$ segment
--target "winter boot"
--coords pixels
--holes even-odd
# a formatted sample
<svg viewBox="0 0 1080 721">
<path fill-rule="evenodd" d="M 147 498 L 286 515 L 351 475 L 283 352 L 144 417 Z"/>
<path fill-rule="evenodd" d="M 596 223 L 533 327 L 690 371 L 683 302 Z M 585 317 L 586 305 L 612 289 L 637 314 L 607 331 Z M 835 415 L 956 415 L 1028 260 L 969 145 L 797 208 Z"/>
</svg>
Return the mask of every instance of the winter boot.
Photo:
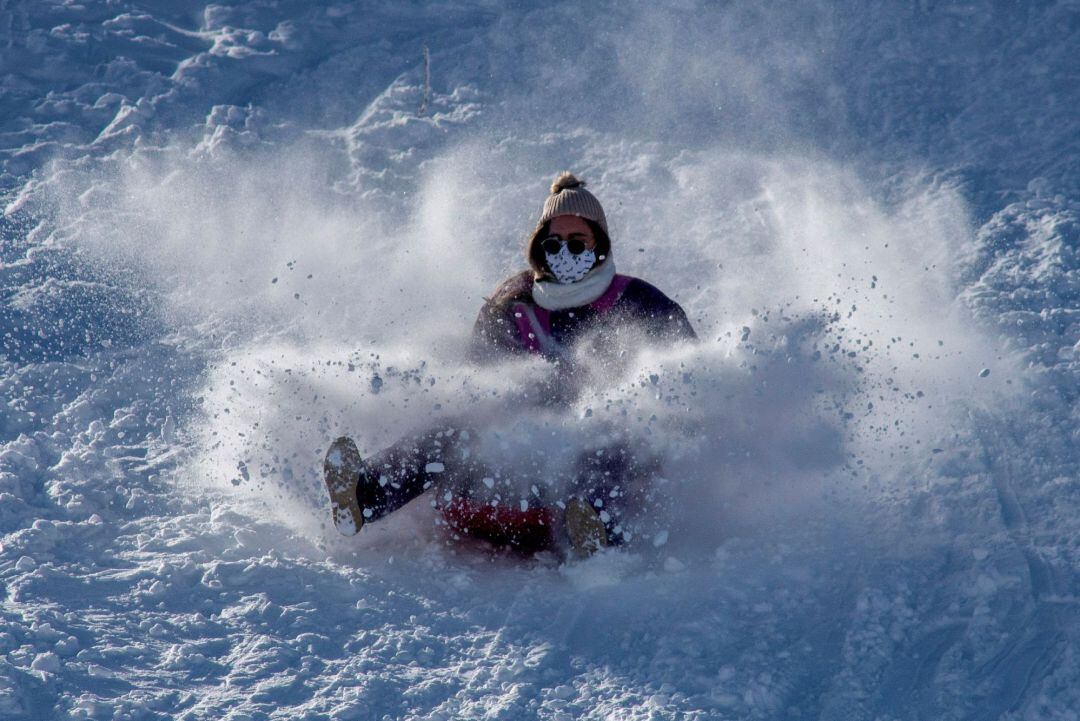
<svg viewBox="0 0 1080 721">
<path fill-rule="evenodd" d="M 594 507 L 586 501 L 579 498 L 571 498 L 566 504 L 564 523 L 570 546 L 574 554 L 580 557 L 588 557 L 608 545 L 605 527 Z"/>
<path fill-rule="evenodd" d="M 362 460 L 356 445 L 349 437 L 341 436 L 333 442 L 327 452 L 324 463 L 324 478 L 330 497 L 333 522 L 339 532 L 347 536 L 356 535 L 363 525 L 365 516 L 358 497 L 358 487 L 372 485 L 368 480 Z M 369 508 L 366 513 L 369 517 L 373 513 Z"/>
</svg>

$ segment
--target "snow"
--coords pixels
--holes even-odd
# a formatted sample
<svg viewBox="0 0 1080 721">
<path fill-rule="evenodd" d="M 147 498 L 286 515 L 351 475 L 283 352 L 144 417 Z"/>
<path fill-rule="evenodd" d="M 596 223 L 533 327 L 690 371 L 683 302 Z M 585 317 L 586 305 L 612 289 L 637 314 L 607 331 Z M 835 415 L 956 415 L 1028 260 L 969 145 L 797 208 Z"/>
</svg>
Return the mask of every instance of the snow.
<svg viewBox="0 0 1080 721">
<path fill-rule="evenodd" d="M 163 718 L 1075 719 L 1080 703 L 1080 405 L 1080 243 L 1075 3 L 697 4 L 286 3 L 53 3 L 13 0 L 0 11 L 0 718 Z M 514 470 L 483 481 L 521 502 L 552 491 L 577 453 L 626 435 L 663 460 L 660 507 L 623 528 L 624 545 L 575 562 L 499 553 L 437 525 L 428 498 L 343 539 L 327 517 L 321 455 L 337 435 L 354 435 L 363 454 L 433 422 L 461 430 L 470 447 Z M 462 357 L 462 341 L 485 294 L 521 263 L 521 240 L 552 177 L 563 168 L 582 174 L 606 206 L 619 271 L 642 276 L 681 301 L 704 342 L 640 353 L 630 338 L 619 364 L 586 364 L 590 391 L 566 411 L 521 409 L 520 399 L 548 369 L 535 359 L 476 372 Z M 530 478 L 513 464 L 534 449 L 546 456 L 545 478 Z M 462 416 L 485 419 L 501 432 L 465 434 Z M 431 92 L 424 91 L 424 46 L 430 49 Z"/>
</svg>

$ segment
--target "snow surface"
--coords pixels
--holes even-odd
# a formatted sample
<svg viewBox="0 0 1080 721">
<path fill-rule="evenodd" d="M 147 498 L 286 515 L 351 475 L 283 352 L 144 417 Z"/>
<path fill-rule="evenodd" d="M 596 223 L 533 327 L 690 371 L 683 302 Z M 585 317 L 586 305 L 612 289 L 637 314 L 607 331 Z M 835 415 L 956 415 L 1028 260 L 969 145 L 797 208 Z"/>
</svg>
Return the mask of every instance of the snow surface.
<svg viewBox="0 0 1080 721">
<path fill-rule="evenodd" d="M 0 2 L 0 389 L 0 719 L 1080 719 L 1080 187 L 1080 88 L 1076 70 L 1080 9 L 1075 2 L 750 3 L 500 3 L 94 2 Z M 320 478 L 323 452 L 334 436 L 351 433 L 366 453 L 436 418 L 452 427 L 463 408 L 512 432 L 486 450 L 511 463 L 523 451 L 512 439 L 532 433 L 557 462 L 590 440 L 630 432 L 664 460 L 666 511 L 626 546 L 580 562 L 515 557 L 450 537 L 424 499 L 348 540 L 332 531 Z M 462 340 L 485 293 L 521 263 L 521 244 L 553 175 L 563 168 L 583 174 L 606 206 L 620 270 L 647 278 L 684 304 L 704 343 L 625 357 L 621 366 L 591 368 L 590 391 L 568 413 L 523 414 L 520 399 L 548 369 L 530 360 L 479 373 L 461 360 Z M 430 91 L 424 91 L 424 46 L 430 50 Z"/>
</svg>

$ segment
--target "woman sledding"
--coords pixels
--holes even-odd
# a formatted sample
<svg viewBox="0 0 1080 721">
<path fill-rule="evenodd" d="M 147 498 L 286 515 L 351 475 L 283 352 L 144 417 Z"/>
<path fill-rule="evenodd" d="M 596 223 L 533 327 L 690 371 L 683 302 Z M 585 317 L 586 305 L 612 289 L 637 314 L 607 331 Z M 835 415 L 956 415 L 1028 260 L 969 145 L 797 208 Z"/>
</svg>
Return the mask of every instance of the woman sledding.
<svg viewBox="0 0 1080 721">
<path fill-rule="evenodd" d="M 541 482 L 551 473 L 543 448 L 535 448 L 513 462 L 517 485 L 532 490 L 515 495 L 501 485 L 510 483 L 496 461 L 473 452 L 488 429 L 464 419 L 405 439 L 363 461 L 353 440 L 342 436 L 329 447 L 324 468 L 336 528 L 348 536 L 428 491 L 434 494 L 434 503 L 454 530 L 528 551 L 552 548 L 587 555 L 602 547 L 623 542 L 633 536 L 624 520 L 642 506 L 657 501 L 650 482 L 659 465 L 624 442 L 595 448 L 586 443 L 563 483 Z M 537 407 L 565 405 L 575 399 L 592 372 L 613 360 L 632 337 L 657 346 L 695 339 L 694 331 L 681 307 L 648 282 L 617 273 L 606 218 L 601 204 L 580 179 L 564 172 L 555 179 L 536 226 L 525 245 L 529 268 L 503 282 L 481 309 L 471 339 L 471 352 L 478 365 L 534 353 L 550 361 L 549 371 L 527 397 Z"/>
</svg>

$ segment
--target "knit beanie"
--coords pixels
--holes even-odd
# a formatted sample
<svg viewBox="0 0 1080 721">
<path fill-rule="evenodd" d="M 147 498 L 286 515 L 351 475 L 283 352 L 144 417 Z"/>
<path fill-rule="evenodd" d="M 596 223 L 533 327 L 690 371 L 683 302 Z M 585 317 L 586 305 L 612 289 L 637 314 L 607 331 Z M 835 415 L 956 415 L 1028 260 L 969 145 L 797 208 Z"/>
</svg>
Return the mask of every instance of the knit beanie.
<svg viewBox="0 0 1080 721">
<path fill-rule="evenodd" d="M 537 225 L 540 226 L 558 215 L 573 215 L 596 222 L 608 234 L 606 217 L 601 204 L 593 194 L 584 188 L 585 182 L 579 179 L 569 172 L 561 172 L 551 186 L 551 194 L 545 201 L 541 215 Z"/>
</svg>

